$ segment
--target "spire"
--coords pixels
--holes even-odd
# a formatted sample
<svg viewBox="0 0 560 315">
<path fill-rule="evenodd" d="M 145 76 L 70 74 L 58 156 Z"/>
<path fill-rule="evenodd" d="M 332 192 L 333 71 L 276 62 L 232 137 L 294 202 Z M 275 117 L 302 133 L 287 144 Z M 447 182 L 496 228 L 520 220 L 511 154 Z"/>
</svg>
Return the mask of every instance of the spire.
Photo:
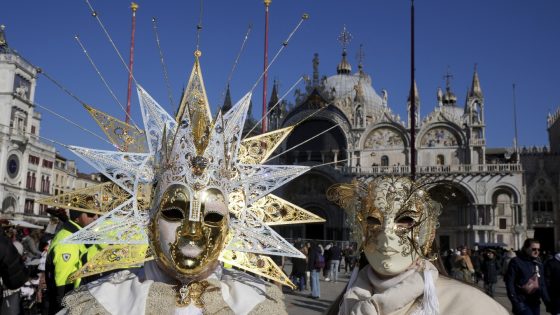
<svg viewBox="0 0 560 315">
<path fill-rule="evenodd" d="M 319 64 L 319 54 L 317 53 L 314 54 L 313 63 L 313 87 L 315 87 L 319 86 L 319 72 L 318 68 Z"/>
<path fill-rule="evenodd" d="M 473 76 L 472 83 L 469 93 L 469 97 L 474 97 L 483 98 L 483 94 L 481 89 L 480 84 L 479 78 L 477 70 L 477 64 L 475 64 Z"/>
<path fill-rule="evenodd" d="M 417 107 L 420 102 L 420 100 L 417 85 L 416 80 L 414 80 L 414 87 L 415 103 Z M 410 91 L 409 94 L 407 101 L 409 105 L 411 103 L 411 99 L 412 91 Z"/>
<path fill-rule="evenodd" d="M 277 104 L 279 100 L 278 93 L 278 83 L 275 79 L 273 85 L 273 90 L 272 90 L 270 99 L 268 105 L 268 110 L 270 110 L 273 106 Z M 275 109 L 275 112 L 279 110 L 280 108 L 278 105 Z"/>
<path fill-rule="evenodd" d="M 351 68 L 350 64 L 347 62 L 346 58 L 347 54 L 346 49 L 348 45 L 351 41 L 352 40 L 352 36 L 347 30 L 345 26 L 344 26 L 342 31 L 340 35 L 338 36 L 338 40 L 341 44 L 343 49 L 341 62 L 338 64 L 337 69 L 337 73 L 340 74 L 350 74 L 352 69 Z"/>
<path fill-rule="evenodd" d="M 5 25 L 0 25 L 0 53 L 5 53 L 9 51 L 9 49 L 5 33 Z"/>
<path fill-rule="evenodd" d="M 415 113 L 414 114 L 416 127 L 420 126 L 420 118 L 419 114 L 420 110 L 420 99 L 416 80 L 414 80 L 414 109 Z M 412 90 L 411 90 L 408 97 L 407 102 L 408 111 L 409 115 L 408 127 L 410 128 L 412 123 L 411 119 L 412 115 L 410 112 L 411 112 L 411 107 L 412 101 L 411 103 Z"/>
<path fill-rule="evenodd" d="M 358 71 L 360 75 L 364 75 L 365 74 L 363 70 L 363 62 L 365 55 L 364 51 L 363 50 L 363 44 L 360 44 L 358 54 L 357 52 L 356 57 L 358 61 Z"/>
<path fill-rule="evenodd" d="M 232 108 L 232 104 L 230 90 L 230 86 L 228 83 L 226 93 L 223 105 L 222 106 L 222 113 L 224 114 Z"/>
</svg>

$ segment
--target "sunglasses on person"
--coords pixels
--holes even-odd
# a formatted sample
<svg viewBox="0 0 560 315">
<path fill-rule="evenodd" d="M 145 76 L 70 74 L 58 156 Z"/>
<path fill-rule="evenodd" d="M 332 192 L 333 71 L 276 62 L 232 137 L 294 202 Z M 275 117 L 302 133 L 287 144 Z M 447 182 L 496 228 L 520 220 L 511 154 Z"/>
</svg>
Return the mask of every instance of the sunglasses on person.
<svg viewBox="0 0 560 315">
<path fill-rule="evenodd" d="M 534 252 L 540 252 L 540 248 L 531 248 L 531 251 Z"/>
<path fill-rule="evenodd" d="M 89 218 L 93 218 L 98 215 L 94 213 L 86 213 L 87 217 Z"/>
</svg>

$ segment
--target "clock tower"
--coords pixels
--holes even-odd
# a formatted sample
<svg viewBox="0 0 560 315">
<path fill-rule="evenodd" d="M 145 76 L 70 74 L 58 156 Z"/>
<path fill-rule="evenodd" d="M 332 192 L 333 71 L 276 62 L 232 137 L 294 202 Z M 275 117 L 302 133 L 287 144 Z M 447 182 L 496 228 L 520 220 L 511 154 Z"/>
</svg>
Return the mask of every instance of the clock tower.
<svg viewBox="0 0 560 315">
<path fill-rule="evenodd" d="M 35 111 L 34 98 L 38 69 L 8 45 L 5 27 L 1 24 L 0 29 L 0 199 L 1 203 L 0 216 L 10 218 L 24 218 L 39 221 L 44 209 L 34 201 L 51 194 L 50 189 L 53 173 L 53 166 L 55 158 L 55 148 L 51 145 L 41 142 L 39 138 L 41 114 Z"/>
</svg>

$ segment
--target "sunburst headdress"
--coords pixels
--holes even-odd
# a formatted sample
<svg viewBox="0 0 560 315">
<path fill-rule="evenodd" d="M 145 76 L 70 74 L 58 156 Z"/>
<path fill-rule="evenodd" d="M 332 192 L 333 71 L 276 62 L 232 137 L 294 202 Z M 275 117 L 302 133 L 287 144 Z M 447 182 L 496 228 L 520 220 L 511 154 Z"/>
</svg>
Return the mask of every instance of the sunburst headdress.
<svg viewBox="0 0 560 315">
<path fill-rule="evenodd" d="M 324 222 L 320 217 L 269 193 L 308 170 L 307 166 L 267 165 L 263 164 L 294 128 L 288 127 L 242 140 L 242 133 L 251 97 L 250 91 L 226 113 L 219 112 L 213 120 L 204 86 L 199 60 L 201 53 L 197 49 L 191 75 L 175 118 L 171 116 L 138 84 L 137 88 L 144 125 L 144 131 L 88 106 L 86 107 L 112 143 L 122 151 L 108 151 L 70 146 L 71 150 L 112 181 L 111 182 L 41 200 L 42 204 L 102 214 L 98 220 L 77 232 L 64 241 L 68 243 L 112 244 L 75 274 L 74 278 L 141 263 L 149 257 L 147 227 L 153 214 L 153 202 L 161 197 L 162 191 L 153 187 L 166 187 L 174 183 L 180 183 L 195 191 L 212 187 L 219 189 L 227 196 L 230 215 L 227 245 L 220 255 L 221 261 L 287 285 L 293 285 L 281 270 L 267 255 L 278 255 L 304 258 L 303 254 L 273 230 L 271 225 Z M 199 220 L 200 204 L 192 200 L 188 220 Z"/>
</svg>

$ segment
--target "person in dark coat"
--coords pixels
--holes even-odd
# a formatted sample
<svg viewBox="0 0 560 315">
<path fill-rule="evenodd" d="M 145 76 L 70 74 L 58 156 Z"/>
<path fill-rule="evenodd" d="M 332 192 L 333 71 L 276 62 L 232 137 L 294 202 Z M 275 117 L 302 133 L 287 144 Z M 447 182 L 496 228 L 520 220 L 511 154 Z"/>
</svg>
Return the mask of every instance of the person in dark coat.
<svg viewBox="0 0 560 315">
<path fill-rule="evenodd" d="M 338 276 L 340 267 L 340 262 L 342 258 L 342 253 L 340 247 L 338 247 L 335 243 L 330 249 L 330 259 L 328 262 L 329 266 L 330 264 L 329 273 L 329 277 L 333 282 L 337 282 L 338 280 Z"/>
<path fill-rule="evenodd" d="M 0 286 L 0 305 L 1 307 L 0 314 L 19 314 L 19 303 L 13 303 L 14 299 L 10 300 L 12 296 L 7 296 L 5 302 L 3 299 L 3 287 L 12 290 L 20 288 L 29 278 L 28 272 L 24 264 L 20 255 L 10 239 L 5 235 L 4 231 L 0 226 L 0 276 L 2 280 L 3 286 Z M 20 293 L 15 293 L 15 295 Z"/>
<path fill-rule="evenodd" d="M 550 298 L 551 303 L 550 303 L 548 311 L 552 314 L 560 314 L 560 252 L 559 250 L 552 258 L 545 262 L 544 268 L 545 280 Z M 558 248 L 560 249 L 560 240 L 558 243 Z"/>
<path fill-rule="evenodd" d="M 332 279 L 329 278 L 330 272 L 330 267 L 331 253 L 332 243 L 330 243 L 325 246 L 325 247 L 323 255 L 325 262 L 325 266 L 323 269 L 323 277 L 326 279 L 324 280 L 328 282 Z"/>
<path fill-rule="evenodd" d="M 487 253 L 485 258 L 481 265 L 481 270 L 483 278 L 485 290 L 489 296 L 494 297 L 494 287 L 497 281 L 497 277 L 500 270 L 500 265 L 497 260 L 494 250 L 489 250 Z"/>
<path fill-rule="evenodd" d="M 307 266 L 311 273 L 310 286 L 311 284 L 311 298 L 316 299 L 320 298 L 320 285 L 319 281 L 321 269 L 324 268 L 324 258 L 321 253 L 319 246 L 315 243 L 311 243 L 308 252 L 308 259 Z M 323 267 L 321 267 L 321 259 Z"/>
<path fill-rule="evenodd" d="M 513 313 L 517 315 L 540 315 L 540 299 L 548 306 L 550 301 L 544 279 L 544 273 L 543 266 L 539 259 L 540 245 L 539 241 L 531 238 L 525 240 L 523 247 L 520 252 L 520 254 L 509 262 L 508 268 L 504 279 L 509 300 L 511 301 Z"/>
<path fill-rule="evenodd" d="M 292 258 L 292 269 L 290 277 L 292 282 L 296 284 L 297 288 L 300 292 L 305 290 L 306 279 L 307 263 L 306 258 Z M 303 243 L 301 248 L 298 249 L 301 251 L 303 250 Z"/>
</svg>

